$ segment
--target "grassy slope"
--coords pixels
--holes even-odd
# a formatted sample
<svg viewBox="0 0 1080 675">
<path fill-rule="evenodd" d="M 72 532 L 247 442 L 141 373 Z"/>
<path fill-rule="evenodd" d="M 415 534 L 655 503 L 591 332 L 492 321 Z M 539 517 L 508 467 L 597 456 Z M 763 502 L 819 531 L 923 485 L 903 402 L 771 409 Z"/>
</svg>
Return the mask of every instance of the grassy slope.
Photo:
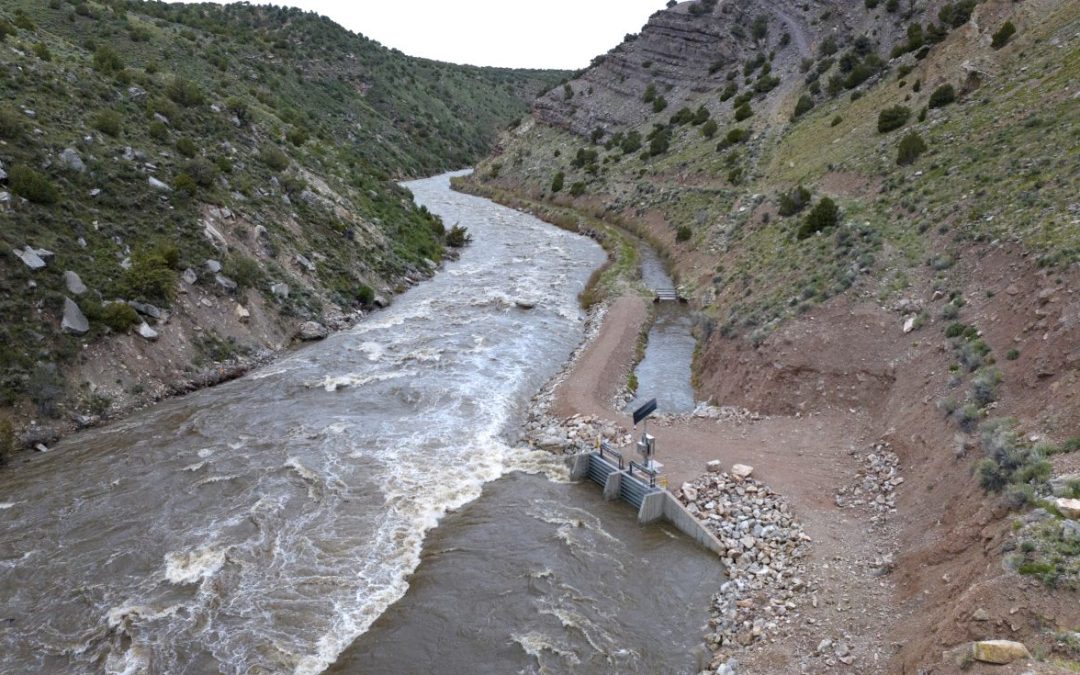
<svg viewBox="0 0 1080 675">
<path fill-rule="evenodd" d="M 441 225 L 413 204 L 391 180 L 465 166 L 488 150 L 495 131 L 525 112 L 531 97 L 562 77 L 562 73 L 472 68 L 409 58 L 310 13 L 257 7 L 126 2 L 80 3 L 13 0 L 0 8 L 0 19 L 13 28 L 0 44 L 0 159 L 6 172 L 19 165 L 39 171 L 56 189 L 58 200 L 48 205 L 15 198 L 0 207 L 0 334 L 6 347 L 0 357 L 0 404 L 58 397 L 54 365 L 68 361 L 86 339 L 60 335 L 58 315 L 65 295 L 61 271 L 74 269 L 92 290 L 79 301 L 92 320 L 91 341 L 111 334 L 100 316 L 101 302 L 118 298 L 168 304 L 167 293 L 148 292 L 139 271 L 125 272 L 122 263 L 163 242 L 177 249 L 179 260 L 164 272 L 172 285 L 179 271 L 213 257 L 224 261 L 226 274 L 262 294 L 284 315 L 317 318 L 325 302 L 348 306 L 370 301 L 369 287 L 391 286 L 403 275 L 421 273 L 442 256 Z M 202 220 L 210 206 L 227 207 L 240 218 L 229 240 L 250 240 L 256 227 L 267 229 L 269 246 L 217 248 L 203 233 Z M 57 253 L 46 271 L 30 272 L 9 251 L 28 244 Z M 314 278 L 299 278 L 291 256 L 298 251 L 318 262 Z M 57 157 L 65 148 L 76 148 L 87 167 L 82 173 L 64 167 Z M 95 68 L 95 54 L 104 46 L 119 56 L 119 69 Z M 200 101 L 186 102 L 170 88 L 180 78 L 190 82 Z M 287 281 L 295 291 L 284 301 L 268 292 L 274 281 Z M 163 194 L 147 184 L 151 175 L 179 189 Z M 266 161 L 271 151 L 284 152 L 285 168 Z M 115 114 L 118 132 L 99 123 L 108 114 Z M 167 124 L 155 124 L 154 112 L 166 115 Z M 184 175 L 199 179 L 186 192 Z M 237 109 L 247 111 L 241 124 L 233 116 Z"/>
</svg>

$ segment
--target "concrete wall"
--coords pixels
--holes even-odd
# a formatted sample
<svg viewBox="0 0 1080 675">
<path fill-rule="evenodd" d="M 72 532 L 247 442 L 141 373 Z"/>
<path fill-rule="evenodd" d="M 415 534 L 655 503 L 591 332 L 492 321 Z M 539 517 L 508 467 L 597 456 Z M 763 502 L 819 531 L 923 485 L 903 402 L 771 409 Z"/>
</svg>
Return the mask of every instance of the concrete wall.
<svg viewBox="0 0 1080 675">
<path fill-rule="evenodd" d="M 699 544 L 718 555 L 723 555 L 725 549 L 719 539 L 698 520 L 666 489 L 647 496 L 639 511 L 639 523 L 651 523 L 662 518 L 671 523 L 674 527 L 693 539 Z"/>
</svg>

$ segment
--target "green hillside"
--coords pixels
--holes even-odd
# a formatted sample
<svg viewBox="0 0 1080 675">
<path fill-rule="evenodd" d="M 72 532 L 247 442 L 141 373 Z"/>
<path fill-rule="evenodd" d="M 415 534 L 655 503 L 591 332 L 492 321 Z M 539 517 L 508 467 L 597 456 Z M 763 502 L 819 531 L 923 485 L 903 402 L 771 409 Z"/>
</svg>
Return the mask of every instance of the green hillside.
<svg viewBox="0 0 1080 675">
<path fill-rule="evenodd" d="M 0 6 L 0 334 L 0 404 L 20 406 L 32 399 L 38 412 L 62 416 L 64 392 L 72 383 L 59 374 L 85 344 L 127 333 L 144 318 L 113 300 L 144 302 L 168 309 L 175 301 L 183 271 L 194 270 L 200 291 L 243 304 L 266 302 L 282 324 L 370 306 L 378 292 L 392 291 L 404 277 L 422 278 L 443 255 L 443 225 L 414 206 L 393 180 L 467 166 L 488 151 L 497 131 L 526 113 L 534 96 L 564 77 L 565 73 L 466 67 L 408 57 L 311 13 L 290 9 L 237 5 L 15 0 Z M 65 295 L 73 298 L 91 323 L 89 333 L 67 336 L 60 331 Z M 50 251 L 45 269 L 33 270 L 13 253 L 27 248 Z M 63 272 L 75 272 L 90 291 L 75 298 L 63 280 Z M 225 283 L 204 268 L 206 259 L 222 262 Z M 233 350 L 203 349 L 199 357 L 211 361 Z M 293 292 L 272 294 L 274 284 L 286 284 Z"/>
</svg>

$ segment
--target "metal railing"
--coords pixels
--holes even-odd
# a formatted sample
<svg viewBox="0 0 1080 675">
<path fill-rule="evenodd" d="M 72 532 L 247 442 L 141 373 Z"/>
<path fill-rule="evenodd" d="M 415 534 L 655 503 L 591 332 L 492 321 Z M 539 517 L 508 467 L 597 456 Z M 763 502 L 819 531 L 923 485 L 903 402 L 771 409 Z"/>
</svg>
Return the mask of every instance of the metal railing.
<svg viewBox="0 0 1080 675">
<path fill-rule="evenodd" d="M 659 472 L 649 468 L 637 462 L 631 460 L 629 463 L 629 468 L 627 473 L 632 477 L 636 468 L 641 473 L 648 477 L 648 483 L 650 487 L 656 487 L 656 480 Z"/>
<path fill-rule="evenodd" d="M 601 458 L 605 458 L 605 455 L 608 455 L 617 462 L 618 468 L 621 472 L 624 468 L 624 459 L 622 453 L 614 449 L 605 441 L 601 441 L 599 448 L 599 453 Z"/>
</svg>

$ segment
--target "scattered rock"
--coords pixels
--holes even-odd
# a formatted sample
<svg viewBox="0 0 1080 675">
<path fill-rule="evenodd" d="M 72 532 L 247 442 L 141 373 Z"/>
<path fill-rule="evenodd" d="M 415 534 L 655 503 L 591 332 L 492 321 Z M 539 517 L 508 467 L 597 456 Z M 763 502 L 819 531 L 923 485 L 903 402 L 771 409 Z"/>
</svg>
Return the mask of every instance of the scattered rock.
<svg viewBox="0 0 1080 675">
<path fill-rule="evenodd" d="M 723 473 L 723 463 L 719 460 L 711 460 L 706 463 L 706 469 L 707 473 Z"/>
<path fill-rule="evenodd" d="M 70 147 L 63 150 L 59 156 L 59 162 L 64 168 L 81 173 L 85 171 L 86 167 L 79 153 L 73 148 Z"/>
<path fill-rule="evenodd" d="M 135 311 L 142 315 L 155 319 L 156 321 L 160 321 L 165 313 L 160 309 L 150 304 L 137 301 L 129 301 L 128 305 L 132 307 Z"/>
<path fill-rule="evenodd" d="M 167 184 L 160 180 L 152 176 L 148 178 L 148 183 L 151 188 L 161 191 L 166 192 L 171 192 L 172 188 Z"/>
<path fill-rule="evenodd" d="M 907 334 L 912 332 L 915 329 L 917 321 L 917 316 L 909 316 L 905 321 L 903 325 L 903 333 Z"/>
<path fill-rule="evenodd" d="M 735 464 L 732 468 L 731 472 L 736 478 L 741 479 L 749 478 L 753 471 L 753 467 L 745 464 Z"/>
<path fill-rule="evenodd" d="M 313 262 L 306 257 L 300 254 L 295 254 L 295 261 L 305 270 L 309 273 L 315 273 L 317 268 Z"/>
<path fill-rule="evenodd" d="M 989 621 L 991 617 L 987 611 L 982 608 L 978 608 L 972 615 L 973 620 L 983 622 Z"/>
<path fill-rule="evenodd" d="M 136 331 L 141 337 L 149 341 L 156 341 L 159 337 L 159 333 L 151 327 L 144 321 L 138 327 Z"/>
<path fill-rule="evenodd" d="M 1080 499 L 1067 498 L 1063 497 L 1057 497 L 1054 502 L 1056 507 L 1064 517 L 1075 520 L 1080 519 Z"/>
<path fill-rule="evenodd" d="M 207 271 L 212 274 L 216 274 L 222 271 L 222 265 L 219 261 L 211 259 L 207 259 L 204 264 Z"/>
<path fill-rule="evenodd" d="M 215 282 L 223 289 L 228 292 L 233 292 L 238 289 L 238 284 L 233 280 L 219 273 L 215 275 Z"/>
<path fill-rule="evenodd" d="M 87 319 L 76 303 L 69 298 L 65 297 L 63 317 L 61 327 L 63 332 L 74 334 L 86 334 L 89 330 L 89 323 Z"/>
<path fill-rule="evenodd" d="M 972 654 L 975 660 L 987 663 L 1000 664 L 1008 664 L 1021 659 L 1030 659 L 1031 655 L 1024 644 L 1018 642 L 1006 640 L 989 640 L 975 642 L 972 648 Z"/>
<path fill-rule="evenodd" d="M 520 299 L 515 300 L 515 305 L 520 308 L 527 310 L 532 309 L 537 305 L 536 300 L 519 298 Z"/>
<path fill-rule="evenodd" d="M 81 295 L 86 292 L 86 286 L 75 272 L 70 271 L 64 272 L 64 284 L 72 295 Z"/>
<path fill-rule="evenodd" d="M 326 338 L 329 333 L 328 329 L 320 323 L 315 321 L 308 321 L 301 324 L 299 327 L 298 335 L 301 340 L 308 341 L 320 340 Z"/>
<path fill-rule="evenodd" d="M 35 271 L 46 267 L 46 262 L 31 247 L 27 246 L 22 250 L 13 249 L 12 253 L 24 263 L 29 268 Z"/>
<path fill-rule="evenodd" d="M 376 294 L 373 300 L 374 305 L 379 308 L 385 308 L 390 305 L 390 301 L 385 296 L 380 294 Z"/>
<path fill-rule="evenodd" d="M 237 304 L 235 308 L 235 312 L 237 319 L 241 322 L 247 322 L 250 317 L 250 312 L 243 305 Z"/>
<path fill-rule="evenodd" d="M 270 289 L 273 295 L 279 298 L 285 299 L 289 297 L 290 291 L 290 287 L 285 282 L 279 282 L 271 285 Z"/>
<path fill-rule="evenodd" d="M 190 268 L 186 268 L 183 273 L 181 277 L 184 283 L 188 285 L 193 285 L 198 281 L 198 276 L 196 272 Z"/>
</svg>

